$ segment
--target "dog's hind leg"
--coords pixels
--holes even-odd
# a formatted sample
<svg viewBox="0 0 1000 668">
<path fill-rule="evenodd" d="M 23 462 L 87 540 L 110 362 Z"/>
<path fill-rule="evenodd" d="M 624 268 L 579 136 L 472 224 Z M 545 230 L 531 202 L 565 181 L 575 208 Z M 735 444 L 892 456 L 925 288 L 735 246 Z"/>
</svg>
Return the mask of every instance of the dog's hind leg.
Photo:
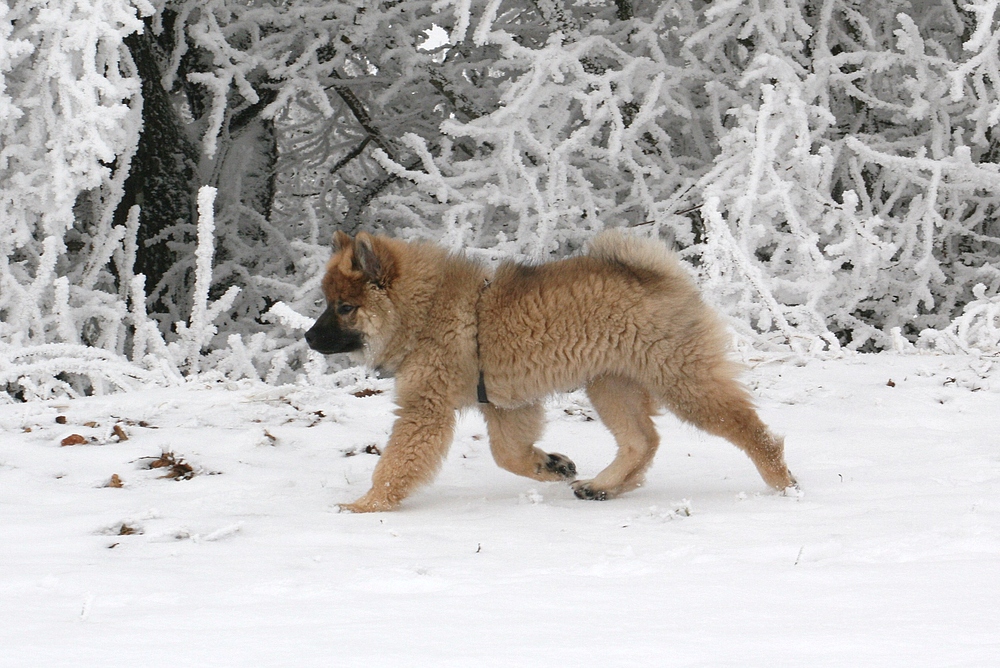
<svg viewBox="0 0 1000 668">
<path fill-rule="evenodd" d="M 659 444 L 659 437 L 650 416 L 655 412 L 649 393 L 639 383 L 620 376 L 600 376 L 590 381 L 587 386 L 587 393 L 600 418 L 615 437 L 618 447 L 617 455 L 610 465 L 602 471 L 593 479 L 574 483 L 574 492 L 578 498 L 601 500 L 612 497 L 640 486 Z"/>
<path fill-rule="evenodd" d="M 783 439 L 774 435 L 760 419 L 745 388 L 724 371 L 706 367 L 691 373 L 691 369 L 665 386 L 664 395 L 667 406 L 680 418 L 710 433 L 727 439 L 748 455 L 767 484 L 779 490 L 795 487 L 797 483 L 785 464 Z"/>
<path fill-rule="evenodd" d="M 544 412 L 541 404 L 532 404 L 514 409 L 504 409 L 491 404 L 482 404 L 480 409 L 486 421 L 492 455 L 499 466 L 513 473 L 538 480 L 547 481 L 574 479 L 576 474 L 575 464 L 564 455 L 546 453 L 533 446 L 540 437 L 543 429 Z"/>
</svg>

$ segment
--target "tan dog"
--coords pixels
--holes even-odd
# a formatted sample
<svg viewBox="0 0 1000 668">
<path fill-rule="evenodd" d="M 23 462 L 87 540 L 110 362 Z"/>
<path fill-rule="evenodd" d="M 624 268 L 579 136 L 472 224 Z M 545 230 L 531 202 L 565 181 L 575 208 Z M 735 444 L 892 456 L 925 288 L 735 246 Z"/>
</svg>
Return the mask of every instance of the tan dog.
<svg viewBox="0 0 1000 668">
<path fill-rule="evenodd" d="M 354 512 L 389 511 L 437 473 L 452 440 L 457 410 L 477 404 L 485 417 L 493 456 L 499 467 L 541 481 L 575 480 L 576 467 L 568 458 L 534 448 L 543 428 L 543 398 L 584 386 L 597 412 L 618 443 L 618 454 L 609 466 L 592 479 L 572 482 L 576 496 L 586 499 L 606 499 L 639 486 L 660 442 L 651 418 L 662 406 L 705 431 L 728 439 L 748 454 L 766 483 L 780 491 L 796 484 L 783 459 L 783 440 L 771 434 L 756 413 L 745 389 L 734 379 L 739 368 L 727 359 L 726 331 L 717 317 L 701 300 L 694 285 L 673 254 L 663 245 L 610 231 L 597 236 L 586 255 L 537 266 L 503 263 L 493 276 L 482 265 L 434 246 L 359 233 L 355 240 L 338 231 L 322 287 L 329 306 L 306 335 L 309 346 L 321 353 L 359 353 L 369 366 L 396 376 L 397 416 L 388 444 L 374 471 L 372 488 L 356 502 L 341 507 Z"/>
</svg>

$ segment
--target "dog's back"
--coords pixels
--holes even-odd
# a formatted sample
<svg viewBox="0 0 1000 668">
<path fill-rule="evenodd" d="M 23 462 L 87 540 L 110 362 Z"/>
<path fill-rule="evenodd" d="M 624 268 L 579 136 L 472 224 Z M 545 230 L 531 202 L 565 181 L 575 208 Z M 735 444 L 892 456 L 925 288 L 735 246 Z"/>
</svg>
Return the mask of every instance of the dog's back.
<svg viewBox="0 0 1000 668">
<path fill-rule="evenodd" d="M 489 289 L 482 295 L 480 334 L 482 361 L 487 379 L 492 381 L 491 397 L 515 405 L 550 393 L 578 388 L 595 376 L 608 373 L 624 374 L 654 381 L 663 375 L 663 365 L 682 364 L 688 348 L 696 349 L 699 356 L 717 358 L 719 364 L 725 364 L 725 332 L 712 311 L 703 304 L 695 286 L 675 255 L 661 243 L 632 237 L 613 230 L 597 236 L 586 255 L 537 266 L 508 263 L 501 265 Z"/>
</svg>

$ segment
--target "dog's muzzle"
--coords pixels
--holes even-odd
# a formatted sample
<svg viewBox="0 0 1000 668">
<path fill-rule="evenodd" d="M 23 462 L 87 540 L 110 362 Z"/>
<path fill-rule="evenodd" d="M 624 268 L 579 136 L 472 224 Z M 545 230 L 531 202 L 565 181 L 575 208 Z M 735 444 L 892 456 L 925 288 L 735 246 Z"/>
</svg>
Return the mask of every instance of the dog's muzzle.
<svg viewBox="0 0 1000 668">
<path fill-rule="evenodd" d="M 364 345 L 362 333 L 341 327 L 337 316 L 332 308 L 327 308 L 305 335 L 306 341 L 310 348 L 322 354 L 331 354 L 355 352 L 362 349 Z"/>
</svg>

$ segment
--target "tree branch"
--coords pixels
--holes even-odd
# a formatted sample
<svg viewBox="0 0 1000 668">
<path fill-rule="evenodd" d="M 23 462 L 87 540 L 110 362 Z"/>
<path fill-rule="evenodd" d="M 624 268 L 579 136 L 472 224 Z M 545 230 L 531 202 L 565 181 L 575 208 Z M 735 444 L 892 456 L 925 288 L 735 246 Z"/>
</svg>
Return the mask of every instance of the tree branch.
<svg viewBox="0 0 1000 668">
<path fill-rule="evenodd" d="M 334 84 L 332 87 L 342 99 L 357 121 L 366 132 L 370 140 L 375 142 L 378 147 L 382 148 L 391 159 L 395 160 L 395 151 L 372 121 L 363 103 L 349 86 Z M 338 80 L 343 78 L 334 70 L 330 75 Z"/>
<path fill-rule="evenodd" d="M 385 176 L 373 182 L 353 198 L 343 222 L 345 233 L 354 234 L 361 225 L 360 215 L 370 202 L 390 185 L 401 178 L 395 174 L 386 174 Z M 422 158 L 416 157 L 403 167 L 408 171 L 416 170 L 422 163 Z"/>
<path fill-rule="evenodd" d="M 330 175 L 334 174 L 360 155 L 372 140 L 371 135 L 366 135 L 360 144 L 349 152 L 346 156 L 333 165 L 330 170 Z"/>
</svg>

